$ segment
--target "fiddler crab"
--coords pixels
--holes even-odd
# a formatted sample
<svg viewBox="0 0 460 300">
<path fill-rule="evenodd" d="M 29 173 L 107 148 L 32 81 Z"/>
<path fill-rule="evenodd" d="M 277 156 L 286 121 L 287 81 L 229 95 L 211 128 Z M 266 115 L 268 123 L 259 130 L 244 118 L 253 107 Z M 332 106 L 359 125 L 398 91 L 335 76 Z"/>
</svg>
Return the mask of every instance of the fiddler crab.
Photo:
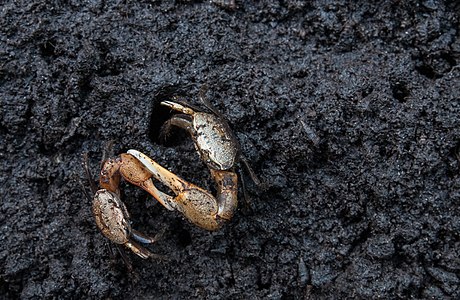
<svg viewBox="0 0 460 300">
<path fill-rule="evenodd" d="M 104 236 L 116 244 L 119 251 L 126 264 L 131 267 L 124 253 L 122 246 L 124 246 L 142 258 L 156 257 L 161 258 L 161 256 L 152 253 L 138 243 L 153 243 L 158 240 L 158 236 L 151 237 L 136 230 L 131 227 L 130 216 L 126 207 L 120 197 L 120 191 L 118 187 L 121 175 L 126 178 L 125 172 L 128 175 L 131 171 L 131 164 L 137 165 L 137 161 L 123 153 L 118 159 L 109 159 L 104 162 L 100 174 L 99 182 L 101 189 L 97 189 L 95 184 L 91 179 L 92 177 L 88 166 L 87 155 L 84 155 L 83 165 L 87 176 L 90 182 L 92 192 L 94 193 L 92 207 L 93 213 L 97 226 Z M 136 183 L 142 175 L 136 167 L 137 178 L 134 176 L 130 176 Z M 119 167 L 123 158 L 126 163 L 122 168 Z"/>
<path fill-rule="evenodd" d="M 238 177 L 234 170 L 236 165 L 240 160 L 244 162 L 254 182 L 259 185 L 259 181 L 247 162 L 241 157 L 239 143 L 222 115 L 205 100 L 201 99 L 210 112 L 204 112 L 187 104 L 170 101 L 161 102 L 161 104 L 181 113 L 173 115 L 163 126 L 162 132 L 167 133 L 174 126 L 187 130 L 191 137 L 198 153 L 209 169 L 212 177 L 216 184 L 217 192 L 215 196 L 209 192 L 181 178 L 165 168 L 146 155 L 136 150 L 130 150 L 104 162 L 100 174 L 99 183 L 101 188 L 95 192 L 93 199 L 93 211 L 97 226 L 106 238 L 119 245 L 123 245 L 142 258 L 146 258 L 156 256 L 136 242 L 152 243 L 157 240 L 134 230 L 130 226 L 128 211 L 120 198 L 119 184 L 121 178 L 145 190 L 168 210 L 177 210 L 192 223 L 201 228 L 211 231 L 216 231 L 232 218 L 237 207 Z M 172 190 L 175 196 L 171 196 L 157 189 L 154 183 L 153 179 L 157 180 Z"/>
</svg>

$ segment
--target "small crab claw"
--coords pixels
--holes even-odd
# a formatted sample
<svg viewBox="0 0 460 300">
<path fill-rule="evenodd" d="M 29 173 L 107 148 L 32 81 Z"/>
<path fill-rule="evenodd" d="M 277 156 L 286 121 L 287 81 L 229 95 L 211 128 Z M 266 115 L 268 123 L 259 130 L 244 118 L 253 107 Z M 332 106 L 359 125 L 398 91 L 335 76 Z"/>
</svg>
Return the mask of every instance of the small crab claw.
<svg viewBox="0 0 460 300">
<path fill-rule="evenodd" d="M 184 113 L 188 115 L 194 115 L 195 113 L 196 112 L 192 109 L 184 106 L 178 103 L 170 101 L 164 101 L 160 104 L 169 107 L 174 110 Z"/>
<path fill-rule="evenodd" d="M 220 228 L 225 220 L 219 215 L 219 209 L 218 202 L 215 197 L 208 192 L 188 182 L 169 171 L 144 154 L 136 150 L 130 150 L 127 152 L 137 159 L 150 171 L 155 178 L 170 188 L 176 195 L 173 201 L 175 208 L 181 212 L 189 221 L 202 228 L 209 230 L 216 230 Z"/>
</svg>

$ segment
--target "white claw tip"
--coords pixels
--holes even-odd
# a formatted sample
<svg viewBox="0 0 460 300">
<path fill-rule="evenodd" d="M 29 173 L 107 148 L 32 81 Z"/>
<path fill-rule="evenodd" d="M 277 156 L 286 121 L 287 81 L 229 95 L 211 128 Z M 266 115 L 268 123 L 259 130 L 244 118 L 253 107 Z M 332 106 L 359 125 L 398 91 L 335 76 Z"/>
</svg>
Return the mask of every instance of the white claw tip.
<svg viewBox="0 0 460 300">
<path fill-rule="evenodd" d="M 131 149 L 127 151 L 127 153 L 133 156 L 138 160 L 153 174 L 158 174 L 159 172 L 155 162 L 150 158 L 146 155 L 139 151 L 137 150 Z"/>
<path fill-rule="evenodd" d="M 145 166 L 146 166 L 148 169 L 151 164 L 150 164 L 147 156 L 139 151 L 137 150 L 131 149 L 127 151 L 127 153 L 133 156 L 138 160 Z"/>
<path fill-rule="evenodd" d="M 141 155 L 139 154 L 143 154 L 142 153 L 136 150 L 132 149 L 131 149 L 127 151 L 127 153 L 132 155 L 137 158 Z"/>
</svg>

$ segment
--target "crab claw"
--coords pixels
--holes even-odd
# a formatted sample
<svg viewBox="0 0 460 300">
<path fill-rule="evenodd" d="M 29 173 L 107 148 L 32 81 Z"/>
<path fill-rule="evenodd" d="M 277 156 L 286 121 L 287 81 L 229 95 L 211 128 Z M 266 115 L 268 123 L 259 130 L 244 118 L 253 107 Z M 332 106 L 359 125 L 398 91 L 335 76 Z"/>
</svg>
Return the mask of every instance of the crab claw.
<svg viewBox="0 0 460 300">
<path fill-rule="evenodd" d="M 175 102 L 171 101 L 163 101 L 162 100 L 161 105 L 169 107 L 174 110 L 184 113 L 188 115 L 194 115 L 195 113 L 195 111 L 194 110 L 190 108 Z"/>
<path fill-rule="evenodd" d="M 120 195 L 119 189 L 120 175 L 127 181 L 135 185 L 140 187 L 149 193 L 155 198 L 164 206 L 169 210 L 173 210 L 175 208 L 171 204 L 173 197 L 170 196 L 158 190 L 153 183 L 152 178 L 151 180 L 152 175 L 139 161 L 131 155 L 123 153 L 119 158 L 114 159 L 110 159 L 105 162 L 100 175 L 100 183 L 101 187 Z"/>
<path fill-rule="evenodd" d="M 136 150 L 129 150 L 128 153 L 137 159 L 151 172 L 152 176 L 170 188 L 176 195 L 171 204 L 189 220 L 196 225 L 207 230 L 216 230 L 220 228 L 225 220 L 219 216 L 219 207 L 216 198 L 208 192 L 195 185 L 188 182 L 169 171 L 144 154 Z"/>
</svg>

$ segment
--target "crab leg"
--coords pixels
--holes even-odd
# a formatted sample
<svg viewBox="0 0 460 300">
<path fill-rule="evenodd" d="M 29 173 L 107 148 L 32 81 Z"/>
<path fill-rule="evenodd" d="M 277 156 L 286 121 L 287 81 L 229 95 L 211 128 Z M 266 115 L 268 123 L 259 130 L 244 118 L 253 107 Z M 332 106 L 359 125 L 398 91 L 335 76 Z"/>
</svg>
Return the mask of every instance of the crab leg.
<svg viewBox="0 0 460 300">
<path fill-rule="evenodd" d="M 133 241 L 130 241 L 123 245 L 126 247 L 136 254 L 140 257 L 144 259 L 155 256 L 154 255 L 154 254 L 150 252 L 150 251 Z"/>
<path fill-rule="evenodd" d="M 227 171 L 223 171 L 210 169 L 212 177 L 216 183 L 217 187 L 217 201 L 219 209 L 218 212 L 219 217 L 228 221 L 232 218 L 236 209 L 238 204 L 237 195 L 238 188 L 237 187 L 238 180 L 237 175 L 233 172 Z"/>
<path fill-rule="evenodd" d="M 153 237 L 149 236 L 134 229 L 131 229 L 131 234 L 134 239 L 139 242 L 146 244 L 154 243 L 158 241 L 161 234 L 158 234 Z"/>
</svg>

